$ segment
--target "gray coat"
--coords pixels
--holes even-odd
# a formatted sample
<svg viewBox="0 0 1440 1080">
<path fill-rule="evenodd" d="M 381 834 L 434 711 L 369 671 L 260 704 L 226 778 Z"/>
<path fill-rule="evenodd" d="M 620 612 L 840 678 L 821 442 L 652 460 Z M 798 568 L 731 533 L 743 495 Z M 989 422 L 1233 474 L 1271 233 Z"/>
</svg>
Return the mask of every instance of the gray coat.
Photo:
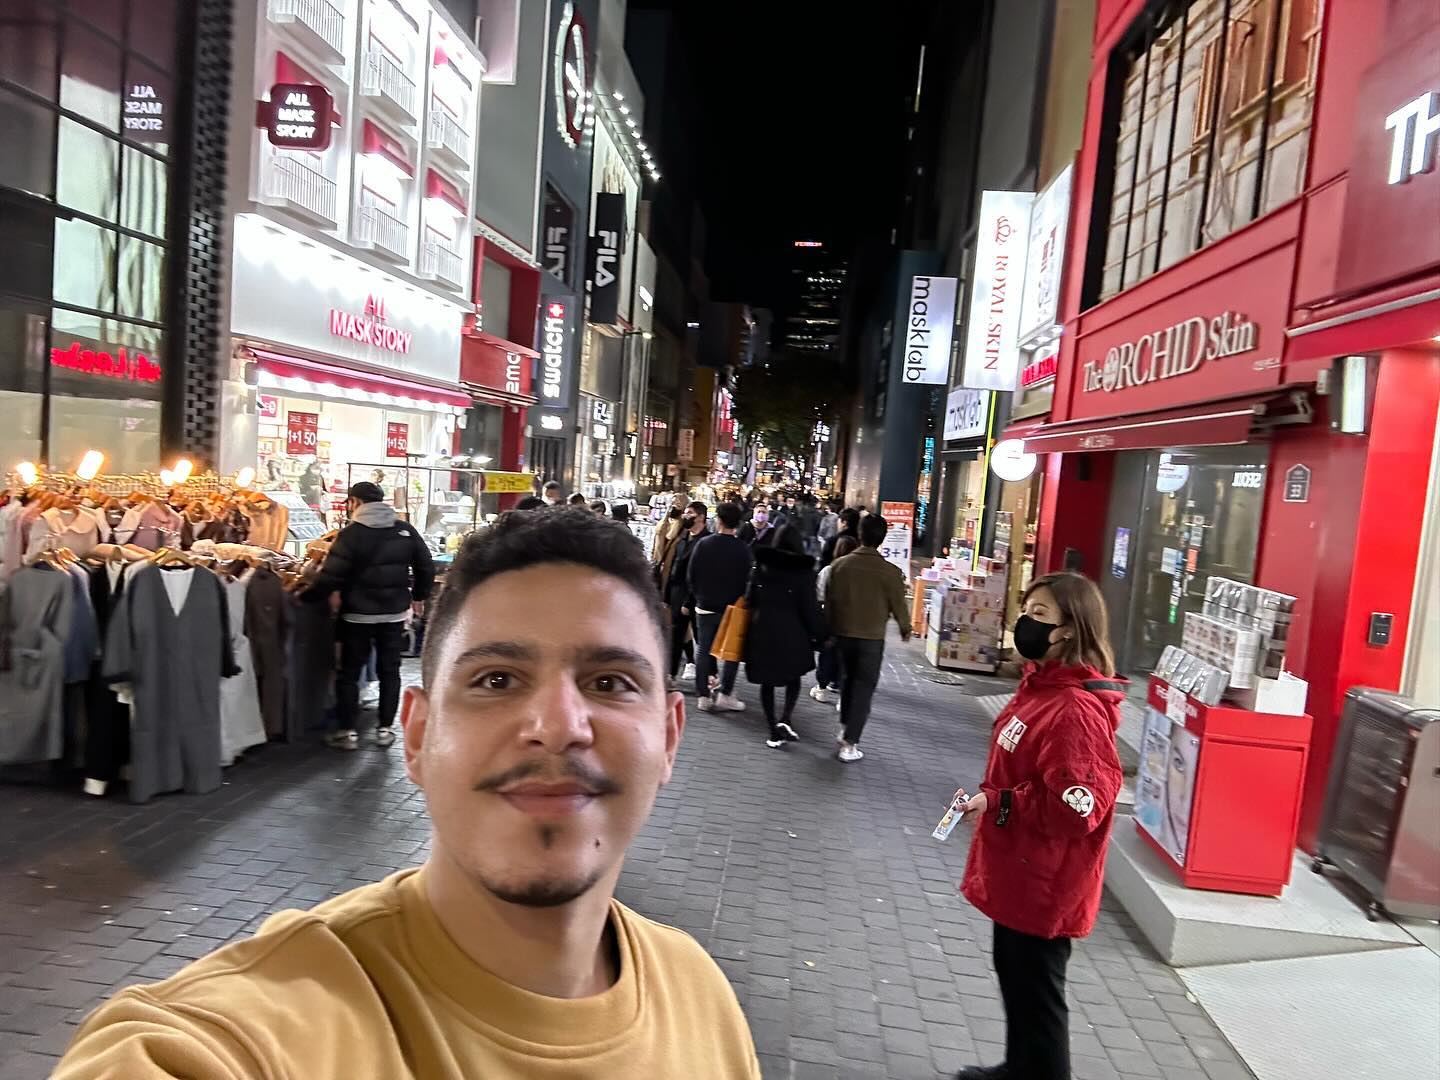
<svg viewBox="0 0 1440 1080">
<path fill-rule="evenodd" d="M 165 570 L 146 565 L 127 583 L 119 609 L 113 614 L 107 633 L 103 672 L 108 683 L 129 685 L 132 698 L 130 801 L 142 803 L 154 795 L 183 788 L 188 793 L 207 793 L 221 786 L 220 680 L 237 673 L 232 651 L 227 600 L 219 579 L 206 569 Z M 178 615 L 173 608 L 162 576 L 168 574 L 189 574 L 193 577 Z"/>
<path fill-rule="evenodd" d="M 15 764 L 51 761 L 62 757 L 64 750 L 63 700 L 65 668 L 65 650 L 73 616 L 74 590 L 70 575 L 46 566 L 19 569 L 0 589 L 0 763 Z"/>
</svg>

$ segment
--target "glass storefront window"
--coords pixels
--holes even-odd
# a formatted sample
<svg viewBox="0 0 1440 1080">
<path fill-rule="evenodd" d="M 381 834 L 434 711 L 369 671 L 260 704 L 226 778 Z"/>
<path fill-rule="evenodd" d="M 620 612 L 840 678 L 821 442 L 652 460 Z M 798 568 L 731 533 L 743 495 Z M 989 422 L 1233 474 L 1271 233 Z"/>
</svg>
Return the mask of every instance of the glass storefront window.
<svg viewBox="0 0 1440 1080">
<path fill-rule="evenodd" d="M 57 201 L 62 205 L 108 222 L 115 221 L 117 213 L 119 177 L 119 144 L 102 133 L 62 116 L 59 121 L 57 165 Z"/>
<path fill-rule="evenodd" d="M 119 131 L 121 111 L 121 51 L 119 47 L 73 17 L 65 23 L 65 39 L 60 86 L 60 106 L 111 130 Z"/>
<path fill-rule="evenodd" d="M 0 155 L 0 187 L 13 188 L 47 198 L 53 193 L 53 172 L 56 118 L 51 110 L 0 87 L 0 145 L 5 149 Z"/>
<path fill-rule="evenodd" d="M 163 312 L 165 250 L 162 246 L 123 235 L 120 239 L 119 283 L 119 313 L 130 317 L 157 322 L 161 320 Z"/>
<path fill-rule="evenodd" d="M 48 99 L 53 99 L 59 50 L 59 20 L 55 11 L 40 0 L 7 0 L 5 5 L 4 32 L 0 34 L 0 76 Z M 22 144 L 4 140 L 9 149 L 21 148 Z"/>
<path fill-rule="evenodd" d="M 165 163 L 129 146 L 123 148 L 123 173 L 121 189 L 120 224 L 126 228 L 162 239 L 166 236 L 166 219 L 168 203 L 168 171 Z"/>
<path fill-rule="evenodd" d="M 55 245 L 53 295 L 57 302 L 97 311 L 112 312 L 116 302 L 115 264 L 117 232 L 80 219 L 56 219 L 55 226 Z"/>
<path fill-rule="evenodd" d="M 41 424 L 43 403 L 44 355 L 47 336 L 46 316 L 42 309 L 14 305 L 12 301 L 0 301 L 0 456 L 0 468 L 8 469 L 21 460 L 38 461 L 42 459 Z"/>
</svg>

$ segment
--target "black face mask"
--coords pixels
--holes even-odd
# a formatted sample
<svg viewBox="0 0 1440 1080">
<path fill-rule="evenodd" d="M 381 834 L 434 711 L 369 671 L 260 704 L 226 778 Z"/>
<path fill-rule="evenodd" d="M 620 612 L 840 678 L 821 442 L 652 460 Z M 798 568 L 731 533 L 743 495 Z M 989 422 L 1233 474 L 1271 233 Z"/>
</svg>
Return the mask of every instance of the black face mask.
<svg viewBox="0 0 1440 1080">
<path fill-rule="evenodd" d="M 693 529 L 696 519 L 694 516 L 686 516 L 681 518 L 683 526 L 687 529 Z"/>
<path fill-rule="evenodd" d="M 1026 615 L 1021 615 L 1014 626 L 1013 635 L 1016 650 L 1025 659 L 1036 661 L 1044 659 L 1051 646 L 1050 635 L 1057 628 L 1056 624 L 1043 623 Z"/>
</svg>

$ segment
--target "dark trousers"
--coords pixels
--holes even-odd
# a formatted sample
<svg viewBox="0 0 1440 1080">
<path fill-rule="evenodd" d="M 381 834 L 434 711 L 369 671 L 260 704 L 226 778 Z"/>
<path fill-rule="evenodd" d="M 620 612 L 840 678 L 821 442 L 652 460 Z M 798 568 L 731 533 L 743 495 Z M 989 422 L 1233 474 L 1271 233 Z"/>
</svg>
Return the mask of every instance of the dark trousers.
<svg viewBox="0 0 1440 1080">
<path fill-rule="evenodd" d="M 838 646 L 833 644 L 824 646 L 818 656 L 817 683 L 821 688 L 838 688 L 841 684 L 842 674 L 840 656 Z"/>
<path fill-rule="evenodd" d="M 762 684 L 760 690 L 761 702 L 770 731 L 773 735 L 778 722 L 789 723 L 799 696 L 800 686 L 800 678 L 795 678 L 784 685 L 785 692 L 783 713 L 777 721 L 775 709 L 775 696 L 776 684 Z"/>
<path fill-rule="evenodd" d="M 682 658 L 688 653 L 694 658 L 693 648 L 688 641 L 693 615 L 682 615 L 678 609 L 671 608 L 670 663 L 670 677 L 675 678 L 680 674 Z"/>
<path fill-rule="evenodd" d="M 993 959 L 1005 1008 L 1007 1023 L 1006 1056 L 1008 1075 L 1033 1080 L 1070 1080 L 1068 1013 L 1065 990 L 1066 969 L 1072 946 L 1070 938 L 1043 939 L 998 925 L 994 924 Z"/>
<path fill-rule="evenodd" d="M 398 711 L 401 687 L 400 671 L 405 632 L 404 622 L 376 623 L 352 623 L 341 620 L 337 627 L 340 649 L 340 668 L 336 680 L 337 727 L 342 730 L 356 730 L 359 711 L 359 682 L 373 649 L 379 682 L 378 727 L 392 726 Z"/>
<path fill-rule="evenodd" d="M 858 744 L 869 716 L 874 693 L 880 677 L 884 652 L 884 641 L 841 636 L 835 639 L 843 671 L 841 686 L 841 722 L 844 728 L 844 740 L 851 745 Z"/>
<path fill-rule="evenodd" d="M 717 660 L 710 653 L 724 613 L 695 613 L 695 647 L 696 689 L 697 696 L 705 697 L 710 695 L 709 678 L 716 673 Z M 725 661 L 719 663 L 719 692 L 729 695 L 733 693 L 739 667 L 737 662 Z"/>
</svg>

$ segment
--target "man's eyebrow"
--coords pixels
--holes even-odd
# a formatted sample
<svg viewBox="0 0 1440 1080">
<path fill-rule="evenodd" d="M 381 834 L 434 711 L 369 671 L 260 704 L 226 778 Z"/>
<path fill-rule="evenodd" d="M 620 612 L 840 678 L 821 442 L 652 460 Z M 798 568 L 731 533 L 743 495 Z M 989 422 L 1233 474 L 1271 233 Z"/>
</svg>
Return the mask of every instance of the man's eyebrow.
<svg viewBox="0 0 1440 1080">
<path fill-rule="evenodd" d="M 576 650 L 576 659 L 589 663 L 621 663 L 630 665 L 640 670 L 648 677 L 655 677 L 655 666 L 641 652 L 622 646 L 595 646 Z"/>
<path fill-rule="evenodd" d="M 539 656 L 538 651 L 531 646 L 512 641 L 494 641 L 482 643 L 469 647 L 457 656 L 454 662 L 456 666 L 461 666 L 480 660 L 504 659 L 519 661 L 533 661 Z"/>
</svg>

